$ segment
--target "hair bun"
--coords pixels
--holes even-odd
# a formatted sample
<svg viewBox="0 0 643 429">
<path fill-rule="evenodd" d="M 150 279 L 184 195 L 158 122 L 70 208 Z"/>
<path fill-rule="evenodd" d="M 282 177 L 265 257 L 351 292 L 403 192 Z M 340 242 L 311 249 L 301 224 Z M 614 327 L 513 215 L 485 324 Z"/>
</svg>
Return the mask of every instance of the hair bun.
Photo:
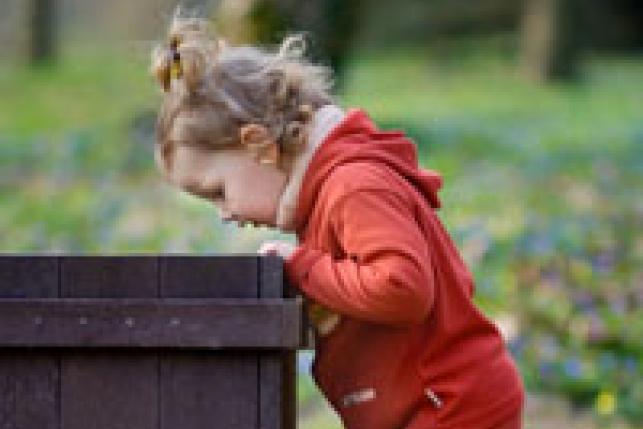
<svg viewBox="0 0 643 429">
<path fill-rule="evenodd" d="M 168 43 L 155 48 L 152 54 L 152 65 L 151 70 L 165 93 L 170 91 L 173 78 L 180 78 L 189 93 L 195 92 L 200 86 L 205 75 L 214 64 L 221 51 L 227 44 L 221 39 L 217 39 L 211 30 L 209 22 L 204 18 L 182 16 L 181 9 L 177 8 L 168 32 Z M 179 72 L 172 74 L 173 67 L 178 67 Z"/>
<path fill-rule="evenodd" d="M 177 49 L 179 56 L 181 75 L 189 92 L 193 92 L 198 88 L 207 69 L 208 61 L 207 52 L 204 52 L 201 45 L 193 41 L 188 41 L 190 42 L 180 44 Z"/>
</svg>

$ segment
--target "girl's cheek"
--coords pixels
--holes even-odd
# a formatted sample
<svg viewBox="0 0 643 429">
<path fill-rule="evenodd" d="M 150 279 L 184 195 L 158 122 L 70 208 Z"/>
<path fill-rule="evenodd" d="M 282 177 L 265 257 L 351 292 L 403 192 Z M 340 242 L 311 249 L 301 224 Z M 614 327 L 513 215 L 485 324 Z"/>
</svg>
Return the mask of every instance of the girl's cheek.
<svg viewBox="0 0 643 429">
<path fill-rule="evenodd" d="M 236 215 L 240 215 L 244 210 L 244 209 L 243 205 L 239 204 L 238 200 L 234 197 L 231 196 L 231 197 L 226 200 L 225 204 L 222 208 L 222 212 L 229 214 Z"/>
<path fill-rule="evenodd" d="M 244 205 L 239 204 L 240 214 L 243 217 L 250 220 L 265 222 L 272 221 L 274 216 L 276 203 L 264 197 L 254 199 L 251 201 L 246 201 Z"/>
<path fill-rule="evenodd" d="M 241 216 L 248 219 L 265 223 L 271 223 L 275 221 L 277 207 L 279 202 L 279 194 L 275 193 L 275 189 L 269 188 L 267 189 L 257 188 L 260 192 L 247 193 L 247 198 L 242 201 L 239 201 L 237 207 Z"/>
<path fill-rule="evenodd" d="M 285 176 L 276 173 L 264 167 L 257 167 L 253 165 L 249 169 L 231 179 L 227 182 L 226 199 L 227 197 L 226 206 L 229 212 L 241 218 L 267 223 L 272 223 L 275 219 L 277 207 L 284 187 L 286 183 Z"/>
</svg>

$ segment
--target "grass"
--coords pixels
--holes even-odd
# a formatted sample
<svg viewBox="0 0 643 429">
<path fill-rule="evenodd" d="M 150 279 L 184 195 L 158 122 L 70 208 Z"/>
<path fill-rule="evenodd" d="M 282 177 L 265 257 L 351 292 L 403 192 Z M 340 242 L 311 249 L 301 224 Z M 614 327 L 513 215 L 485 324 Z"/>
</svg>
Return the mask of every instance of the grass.
<svg viewBox="0 0 643 429">
<path fill-rule="evenodd" d="M 133 118 L 143 108 L 152 108 L 156 87 L 147 74 L 147 58 L 113 46 L 102 46 L 98 49 L 79 46 L 64 50 L 56 64 L 30 69 L 19 64 L 3 64 L 0 68 L 0 86 L 4 95 L 0 101 L 0 129 L 3 135 L 18 137 L 27 137 L 37 134 L 65 133 L 79 129 L 90 129 L 111 133 L 110 138 Z"/>
<path fill-rule="evenodd" d="M 583 80 L 575 85 L 538 85 L 523 79 L 512 56 L 498 56 L 498 47 L 482 44 L 476 51 L 463 54 L 445 65 L 443 59 L 430 48 L 422 47 L 357 53 L 352 60 L 346 94 L 342 97 L 347 104 L 366 106 L 375 117 L 414 123 L 435 124 L 461 123 L 484 129 L 502 128 L 506 132 L 538 130 L 541 137 L 556 136 L 567 144 L 593 143 L 596 131 L 603 135 L 617 135 L 641 119 L 640 97 L 643 92 L 643 62 L 630 58 L 588 57 L 583 65 Z M 543 137 L 546 149 L 557 143 Z M 462 48 L 455 44 L 452 49 L 460 53 Z"/>
</svg>

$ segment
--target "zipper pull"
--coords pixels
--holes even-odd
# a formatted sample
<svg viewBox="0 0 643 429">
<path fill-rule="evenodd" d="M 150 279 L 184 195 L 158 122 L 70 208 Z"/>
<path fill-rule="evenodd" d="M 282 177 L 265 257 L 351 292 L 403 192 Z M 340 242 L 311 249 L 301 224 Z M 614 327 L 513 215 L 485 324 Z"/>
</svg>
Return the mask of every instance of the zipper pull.
<svg viewBox="0 0 643 429">
<path fill-rule="evenodd" d="M 434 404 L 437 408 L 441 408 L 443 404 L 439 397 L 429 388 L 428 387 L 424 389 L 427 396 Z"/>
</svg>

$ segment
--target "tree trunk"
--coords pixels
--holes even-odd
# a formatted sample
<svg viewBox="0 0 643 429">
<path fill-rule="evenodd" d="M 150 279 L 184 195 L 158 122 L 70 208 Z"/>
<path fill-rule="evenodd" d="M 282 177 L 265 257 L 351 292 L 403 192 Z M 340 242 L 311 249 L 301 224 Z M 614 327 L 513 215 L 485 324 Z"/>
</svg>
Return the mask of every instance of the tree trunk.
<svg viewBox="0 0 643 429">
<path fill-rule="evenodd" d="M 522 26 L 522 56 L 524 71 L 530 77 L 538 81 L 565 80 L 570 80 L 576 77 L 578 58 L 581 50 L 582 20 L 580 15 L 581 9 L 577 0 L 526 0 Z"/>
<path fill-rule="evenodd" d="M 278 34 L 284 31 L 303 31 L 311 35 L 311 52 L 313 59 L 327 63 L 334 70 L 335 76 L 336 91 L 341 91 L 344 84 L 345 59 L 357 28 L 363 0 L 353 0 L 349 1 L 337 0 L 313 0 L 302 2 L 295 0 L 259 0 L 264 3 L 275 8 L 277 15 L 284 20 L 279 25 L 285 25 L 286 29 L 277 29 Z"/>
<path fill-rule="evenodd" d="M 31 50 L 30 54 L 31 64 L 36 65 L 54 61 L 56 56 L 56 7 L 55 0 L 30 0 L 30 9 L 31 21 L 30 26 L 31 36 Z"/>
</svg>

